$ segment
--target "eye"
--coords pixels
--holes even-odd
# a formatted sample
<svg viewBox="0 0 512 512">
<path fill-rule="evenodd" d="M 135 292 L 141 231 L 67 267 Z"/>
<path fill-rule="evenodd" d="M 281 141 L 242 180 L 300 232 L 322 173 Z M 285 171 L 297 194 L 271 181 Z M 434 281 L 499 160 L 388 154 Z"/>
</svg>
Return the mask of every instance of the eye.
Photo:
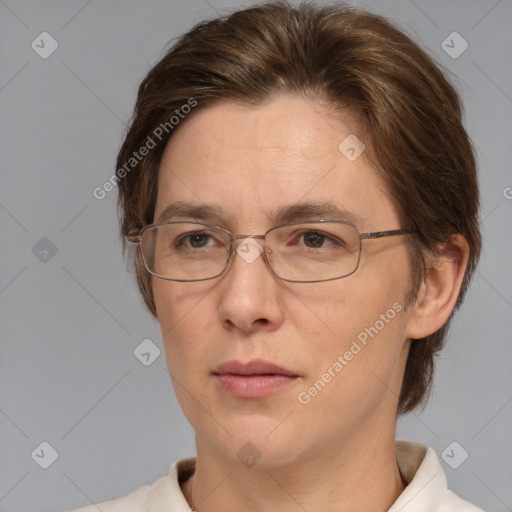
<svg viewBox="0 0 512 512">
<path fill-rule="evenodd" d="M 209 235 L 208 235 L 204 233 L 199 233 L 197 234 L 189 235 L 188 238 L 189 242 L 192 247 L 203 247 L 207 245 L 208 243 Z"/>
<path fill-rule="evenodd" d="M 299 234 L 299 238 L 302 238 L 304 245 L 307 247 L 316 249 L 334 245 L 343 245 L 341 240 L 332 236 L 327 234 L 320 231 L 306 231 Z"/>
<path fill-rule="evenodd" d="M 182 248 L 189 249 L 197 249 L 207 247 L 211 247 L 212 245 L 223 246 L 222 242 L 210 234 L 203 232 L 191 232 L 180 235 L 175 242 L 175 247 L 178 249 Z"/>
<path fill-rule="evenodd" d="M 316 248 L 322 247 L 324 242 L 325 242 L 326 237 L 323 235 L 317 232 L 307 232 L 302 235 L 304 240 L 305 245 L 309 247 Z"/>
</svg>

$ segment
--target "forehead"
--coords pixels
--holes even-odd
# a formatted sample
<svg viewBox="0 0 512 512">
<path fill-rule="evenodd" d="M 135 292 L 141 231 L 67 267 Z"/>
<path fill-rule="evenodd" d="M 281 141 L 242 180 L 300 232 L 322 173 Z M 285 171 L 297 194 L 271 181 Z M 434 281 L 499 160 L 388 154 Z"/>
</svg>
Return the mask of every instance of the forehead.
<svg viewBox="0 0 512 512">
<path fill-rule="evenodd" d="M 396 223 L 396 211 L 386 192 L 383 182 L 369 164 L 364 151 L 364 136 L 360 130 L 355 116 L 330 112 L 320 105 L 311 101 L 289 96 L 281 96 L 262 106 L 244 106 L 231 101 L 222 101 L 199 109 L 180 125 L 169 141 L 161 160 L 155 220 L 170 204 L 178 202 L 221 207 L 226 222 L 247 222 L 258 223 L 264 219 L 271 220 L 271 212 L 294 205 L 307 204 L 333 204 L 371 226 L 376 217 L 380 223 Z"/>
</svg>

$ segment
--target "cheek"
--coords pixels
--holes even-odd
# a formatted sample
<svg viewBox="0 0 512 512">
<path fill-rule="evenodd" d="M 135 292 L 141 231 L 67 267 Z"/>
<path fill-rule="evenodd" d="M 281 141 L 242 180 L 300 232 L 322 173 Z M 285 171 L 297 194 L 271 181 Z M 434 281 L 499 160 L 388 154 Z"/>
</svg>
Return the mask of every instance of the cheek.
<svg viewBox="0 0 512 512">
<path fill-rule="evenodd" d="M 376 323 L 379 331 L 393 323 L 398 312 L 403 309 L 404 286 L 397 284 L 398 277 L 391 275 L 389 271 L 382 273 L 375 272 L 373 277 L 367 269 L 365 273 L 355 274 L 341 280 L 315 284 L 308 288 L 305 284 L 294 288 L 286 305 L 288 310 L 287 315 L 301 332 L 306 334 L 312 347 L 318 345 L 322 339 L 322 345 L 328 344 L 333 348 L 343 349 L 346 343 L 355 338 L 360 334 L 363 342 L 365 329 L 375 331 L 373 327 Z M 388 276 L 383 279 L 383 274 Z"/>
<path fill-rule="evenodd" d="M 212 309 L 209 296 L 211 284 L 208 288 L 207 282 L 189 283 L 183 283 L 161 280 L 155 281 L 153 287 L 154 296 L 158 320 L 167 357 L 169 364 L 179 360 L 181 364 L 189 359 L 193 360 L 200 347 L 200 343 L 206 333 L 211 330 L 212 322 Z"/>
<path fill-rule="evenodd" d="M 193 425 L 197 424 L 204 408 L 209 403 L 203 385 L 204 376 L 208 369 L 207 352 L 204 345 L 211 342 L 212 325 L 211 304 L 209 314 L 206 308 L 209 302 L 209 295 L 204 283 L 181 283 L 159 280 L 154 283 L 153 290 L 158 319 L 160 326 L 167 364 L 176 396 L 186 417 Z"/>
<path fill-rule="evenodd" d="M 318 297 L 322 302 L 316 301 L 314 296 L 309 295 L 308 299 L 310 307 L 308 312 L 303 310 L 298 316 L 298 326 L 301 333 L 305 334 L 302 341 L 306 343 L 305 349 L 317 360 L 316 371 L 331 367 L 341 356 L 343 366 L 352 366 L 360 372 L 367 371 L 369 367 L 378 367 L 394 360 L 399 352 L 404 335 L 405 323 L 403 301 L 399 300 L 400 293 L 385 293 L 378 297 L 374 294 L 369 296 L 358 296 L 340 293 L 338 298 Z"/>
<path fill-rule="evenodd" d="M 394 378 L 394 374 L 404 343 L 407 316 L 404 312 L 404 293 L 408 282 L 399 266 L 385 270 L 385 266 L 380 263 L 373 269 L 366 265 L 365 271 L 347 278 L 311 288 L 308 294 L 303 296 L 301 311 L 296 308 L 296 321 L 301 333 L 306 334 L 302 339 L 304 348 L 309 357 L 311 371 L 304 385 L 304 390 L 313 385 L 312 394 L 322 394 L 325 399 L 353 406 L 382 394 L 386 388 L 379 379 L 389 384 Z"/>
<path fill-rule="evenodd" d="M 347 322 L 339 323 L 336 337 L 324 338 L 325 344 L 318 350 L 314 349 L 309 352 L 309 364 L 312 371 L 301 387 L 296 398 L 302 405 L 303 413 L 323 418 L 323 428 L 335 431 L 340 428 L 340 418 L 344 418 L 347 427 L 358 424 L 363 418 L 373 414 L 385 403 L 393 402 L 399 394 L 399 378 L 402 372 L 399 363 L 403 344 L 404 316 L 397 302 L 394 307 L 373 310 L 357 317 L 347 318 Z"/>
</svg>

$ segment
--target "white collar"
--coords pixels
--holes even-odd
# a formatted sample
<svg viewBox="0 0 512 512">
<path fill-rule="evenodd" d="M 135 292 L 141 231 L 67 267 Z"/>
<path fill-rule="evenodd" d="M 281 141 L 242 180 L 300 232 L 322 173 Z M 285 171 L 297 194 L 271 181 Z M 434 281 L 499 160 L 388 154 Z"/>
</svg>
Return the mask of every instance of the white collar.
<svg viewBox="0 0 512 512">
<path fill-rule="evenodd" d="M 459 498 L 447 488 L 447 479 L 435 451 L 431 448 L 420 444 L 404 441 L 396 441 L 396 455 L 401 474 L 407 483 L 407 487 L 387 512 L 439 512 L 447 510 L 461 512 L 484 512 L 475 506 Z M 174 462 L 171 467 L 168 476 L 160 479 L 151 486 L 148 507 L 149 512 L 160 512 L 167 509 L 171 503 L 173 512 L 190 512 L 191 509 L 181 490 L 178 475 L 185 479 L 187 474 L 192 474 L 195 467 L 195 458 L 188 458 Z"/>
</svg>

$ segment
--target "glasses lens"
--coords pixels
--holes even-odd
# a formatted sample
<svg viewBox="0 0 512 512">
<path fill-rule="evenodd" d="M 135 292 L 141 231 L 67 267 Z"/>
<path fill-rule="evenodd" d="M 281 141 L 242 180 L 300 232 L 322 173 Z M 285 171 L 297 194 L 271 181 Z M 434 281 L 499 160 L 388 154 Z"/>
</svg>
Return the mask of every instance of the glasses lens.
<svg viewBox="0 0 512 512">
<path fill-rule="evenodd" d="M 152 274 L 167 279 L 188 281 L 208 279 L 215 277 L 223 272 L 226 266 L 230 241 L 229 235 L 220 229 L 196 223 L 171 223 L 151 227 L 142 233 L 141 248 L 145 265 Z"/>
<path fill-rule="evenodd" d="M 268 261 L 277 276 L 286 280 L 303 282 L 329 280 L 351 275 L 357 268 L 359 262 L 360 248 L 360 240 L 359 233 L 353 225 L 337 222 L 313 222 L 301 224 L 291 224 L 274 229 L 269 232 L 266 239 Z"/>
</svg>

